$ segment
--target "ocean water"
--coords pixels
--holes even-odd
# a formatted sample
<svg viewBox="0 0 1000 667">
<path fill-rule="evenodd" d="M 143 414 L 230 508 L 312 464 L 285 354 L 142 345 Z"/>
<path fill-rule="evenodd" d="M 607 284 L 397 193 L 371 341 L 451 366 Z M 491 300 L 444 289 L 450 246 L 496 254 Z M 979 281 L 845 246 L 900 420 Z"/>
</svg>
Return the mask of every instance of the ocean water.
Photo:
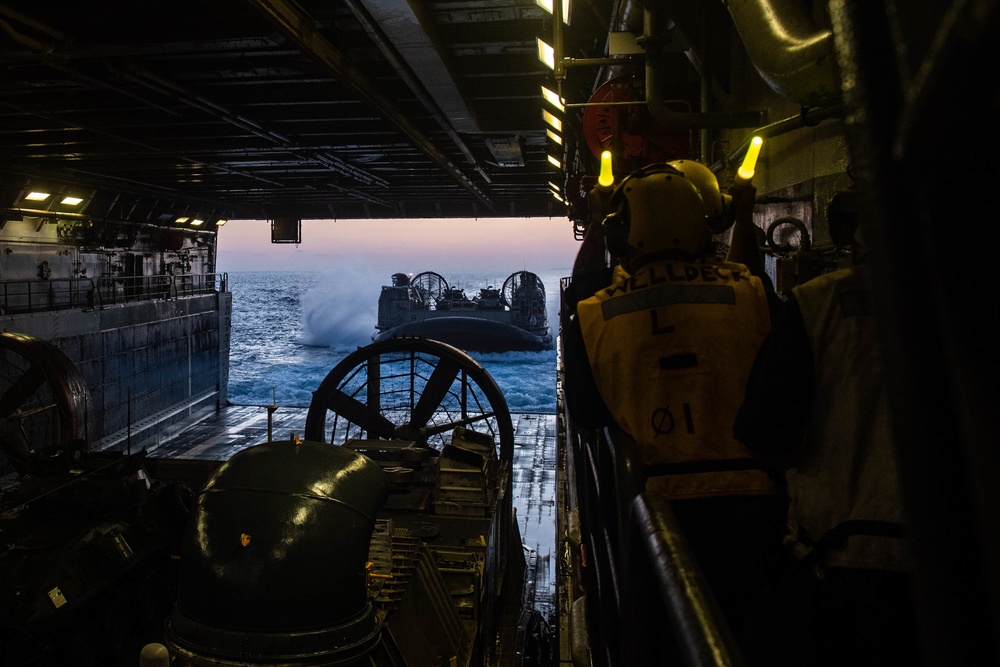
<svg viewBox="0 0 1000 667">
<path fill-rule="evenodd" d="M 309 407 L 313 392 L 339 361 L 359 347 L 370 343 L 377 317 L 377 301 L 382 285 L 389 284 L 391 271 L 355 270 L 348 271 L 312 272 L 229 272 L 229 288 L 233 295 L 233 316 L 228 393 L 230 403 L 241 405 L 276 405 L 287 407 Z M 540 352 L 468 353 L 486 369 L 502 391 L 511 412 L 556 412 L 556 353 L 554 349 Z M 559 279 L 569 274 L 569 268 L 541 269 L 523 267 L 539 275 L 546 289 L 550 330 L 555 338 L 558 328 Z M 436 269 L 451 285 L 464 288 L 471 297 L 483 286 L 500 287 L 509 274 L 452 274 Z M 413 267 L 413 274 L 430 269 Z"/>
</svg>

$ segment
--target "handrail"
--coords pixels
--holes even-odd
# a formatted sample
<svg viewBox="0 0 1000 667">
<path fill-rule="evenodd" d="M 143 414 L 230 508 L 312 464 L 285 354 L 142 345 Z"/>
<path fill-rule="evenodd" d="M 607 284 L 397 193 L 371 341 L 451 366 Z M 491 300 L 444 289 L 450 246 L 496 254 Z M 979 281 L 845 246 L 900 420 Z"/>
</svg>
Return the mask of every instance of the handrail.
<svg viewBox="0 0 1000 667">
<path fill-rule="evenodd" d="M 742 655 L 665 497 L 644 490 L 634 442 L 620 430 L 612 428 L 576 435 L 575 465 L 590 469 L 578 472 L 576 480 L 589 488 L 577 489 L 586 500 L 580 504 L 583 543 L 588 545 L 587 558 L 596 575 L 588 583 L 589 625 L 601 627 L 599 632 L 591 634 L 604 646 L 591 647 L 595 665 L 606 664 L 683 665 L 687 667 L 735 667 L 743 665 Z M 673 637 L 666 637 L 662 631 L 671 628 Z"/>
<path fill-rule="evenodd" d="M 227 291 L 228 276 L 224 273 L 139 276 L 109 276 L 97 278 L 80 278 L 33 280 L 0 280 L 0 314 L 6 315 L 45 312 L 72 309 L 98 309 L 113 305 L 159 299 L 168 299 Z"/>
<path fill-rule="evenodd" d="M 690 666 L 703 666 L 742 665 L 742 659 L 714 598 L 693 557 L 666 499 L 656 494 L 642 493 L 634 498 L 632 504 L 632 528 L 643 547 L 643 556 L 649 560 L 661 599 L 665 605 L 684 664 Z"/>
<path fill-rule="evenodd" d="M 91 278 L 75 278 L 73 279 L 54 279 L 46 280 L 0 281 L 0 314 L 8 314 L 43 312 L 66 309 L 92 307 L 95 284 Z"/>
</svg>

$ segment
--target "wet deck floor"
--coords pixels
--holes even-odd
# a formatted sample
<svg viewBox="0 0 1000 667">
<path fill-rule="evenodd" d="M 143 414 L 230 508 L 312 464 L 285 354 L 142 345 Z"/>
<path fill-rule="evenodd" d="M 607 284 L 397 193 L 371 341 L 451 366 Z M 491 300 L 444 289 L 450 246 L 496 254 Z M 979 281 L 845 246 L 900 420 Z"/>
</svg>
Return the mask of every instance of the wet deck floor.
<svg viewBox="0 0 1000 667">
<path fill-rule="evenodd" d="M 514 413 L 512 419 L 515 435 L 513 469 L 513 502 L 526 552 L 536 554 L 535 575 L 535 606 L 550 623 L 554 621 L 555 603 L 555 500 L 557 423 L 555 414 L 537 413 Z M 302 437 L 308 408 L 279 407 L 269 416 L 271 409 L 264 406 L 231 406 L 190 425 L 157 445 L 148 448 L 149 457 L 157 459 L 192 459 L 210 461 L 223 461 L 245 448 L 268 441 L 269 437 L 274 440 L 291 440 L 294 433 Z"/>
</svg>

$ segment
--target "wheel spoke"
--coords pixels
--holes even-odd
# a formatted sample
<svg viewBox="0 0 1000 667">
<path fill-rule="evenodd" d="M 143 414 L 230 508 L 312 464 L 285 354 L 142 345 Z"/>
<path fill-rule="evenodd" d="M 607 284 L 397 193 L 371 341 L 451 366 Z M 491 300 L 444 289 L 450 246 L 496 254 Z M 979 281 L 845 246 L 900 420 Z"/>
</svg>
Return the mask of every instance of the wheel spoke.
<svg viewBox="0 0 1000 667">
<path fill-rule="evenodd" d="M 341 392 L 331 395 L 327 405 L 328 409 L 343 417 L 352 423 L 356 424 L 372 435 L 384 439 L 393 438 L 395 431 L 395 425 L 374 409 Z"/>
<path fill-rule="evenodd" d="M 307 439 L 326 442 L 328 422 L 332 419 L 336 424 L 342 419 L 365 430 L 372 438 L 411 440 L 428 447 L 440 449 L 450 441 L 451 433 L 456 427 L 478 425 L 478 430 L 491 435 L 497 443 L 500 461 L 511 461 L 513 454 L 513 428 L 507 404 L 495 381 L 483 367 L 465 352 L 452 346 L 427 338 L 385 340 L 360 348 L 343 359 L 326 377 L 315 392 L 307 415 L 305 433 Z M 331 443 L 341 444 L 351 437 L 349 429 L 336 429 L 329 434 Z"/>
<path fill-rule="evenodd" d="M 55 455 L 68 444 L 82 441 L 84 449 L 89 447 L 89 431 L 91 398 L 84 377 L 65 353 L 51 343 L 25 334 L 5 332 L 0 336 L 0 450 L 16 461 L 19 474 L 29 472 L 33 463 L 29 456 L 30 452 L 40 452 L 46 456 Z"/>
<path fill-rule="evenodd" d="M 435 435 L 448 432 L 459 426 L 467 426 L 480 422 L 485 422 L 489 425 L 489 420 L 497 416 L 494 412 L 490 412 L 469 416 L 463 418 L 435 424 L 422 429 L 423 433 L 427 436 Z"/>
<path fill-rule="evenodd" d="M 7 419 L 27 402 L 31 397 L 45 382 L 45 374 L 37 364 L 31 364 L 27 371 L 0 396 L 0 418 Z"/>
<path fill-rule="evenodd" d="M 412 413 L 409 426 L 419 428 L 425 426 L 440 406 L 460 371 L 459 363 L 449 359 L 442 359 L 432 373 Z"/>
<path fill-rule="evenodd" d="M 18 474 L 22 475 L 31 471 L 31 460 L 32 448 L 23 428 L 19 422 L 7 422 L 0 425 L 0 449 L 7 455 Z"/>
</svg>

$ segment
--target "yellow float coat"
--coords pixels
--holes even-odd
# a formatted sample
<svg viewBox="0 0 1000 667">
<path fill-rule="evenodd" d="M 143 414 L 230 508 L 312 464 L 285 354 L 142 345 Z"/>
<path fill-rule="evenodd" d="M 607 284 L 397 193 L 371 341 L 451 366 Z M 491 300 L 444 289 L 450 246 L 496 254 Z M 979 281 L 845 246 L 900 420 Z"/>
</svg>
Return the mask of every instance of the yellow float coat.
<svg viewBox="0 0 1000 667">
<path fill-rule="evenodd" d="M 647 487 L 674 499 L 773 493 L 773 484 L 743 445 L 732 436 L 732 428 L 755 356 L 771 325 L 767 297 L 762 280 L 751 275 L 744 264 L 663 260 L 646 264 L 631 275 L 617 267 L 611 285 L 577 304 L 581 329 L 599 393 L 620 426 L 637 442 L 648 477 Z"/>
<path fill-rule="evenodd" d="M 816 540 L 845 521 L 874 521 L 902 525 L 903 520 L 893 439 L 889 422 L 889 409 L 878 350 L 874 317 L 869 312 L 867 267 L 852 267 L 823 275 L 793 289 L 801 310 L 813 354 L 818 397 L 806 434 L 799 465 L 787 472 L 789 499 L 789 529 L 795 553 L 802 558 L 812 545 L 793 539 L 805 534 Z M 842 547 L 827 554 L 823 562 L 829 566 L 902 570 L 911 568 L 903 539 L 860 534 L 851 536 Z"/>
</svg>

